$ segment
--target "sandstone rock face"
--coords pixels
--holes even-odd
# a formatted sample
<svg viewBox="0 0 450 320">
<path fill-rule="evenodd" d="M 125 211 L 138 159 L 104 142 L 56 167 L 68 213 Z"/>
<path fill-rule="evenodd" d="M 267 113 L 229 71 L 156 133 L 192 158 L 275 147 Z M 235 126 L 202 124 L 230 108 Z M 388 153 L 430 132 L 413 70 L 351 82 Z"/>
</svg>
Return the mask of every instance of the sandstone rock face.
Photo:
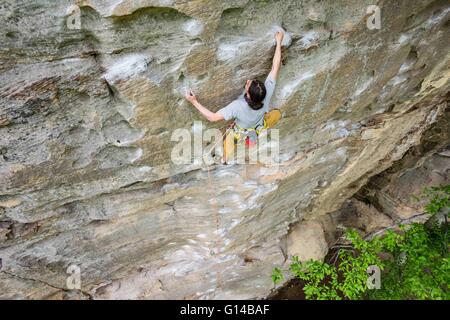
<svg viewBox="0 0 450 320">
<path fill-rule="evenodd" d="M 300 261 L 317 260 L 322 260 L 325 256 L 328 250 L 328 245 L 325 238 L 324 230 L 319 222 L 310 220 L 303 223 L 298 224 L 291 230 L 287 240 L 287 251 L 290 257 L 297 256 Z"/>
<path fill-rule="evenodd" d="M 356 197 L 362 198 L 367 202 L 371 203 L 375 211 L 382 212 L 390 217 L 393 221 L 398 222 L 413 218 L 423 213 L 425 204 L 430 200 L 422 194 L 424 187 L 436 187 L 450 184 L 450 145 L 449 145 L 429 154 L 422 154 L 420 148 L 411 148 L 399 163 L 397 163 L 385 172 L 371 178 L 366 186 L 357 193 Z M 443 139 L 442 135 L 438 136 L 439 144 L 447 140 L 450 133 L 450 125 L 439 125 L 447 139 Z M 425 140 L 429 144 L 433 144 L 433 140 L 426 136 L 421 140 Z M 436 131 L 431 134 L 435 135 Z M 422 218 L 426 219 L 427 215 Z"/>
<path fill-rule="evenodd" d="M 176 0 L 87 0 L 75 1 L 9 0 L 0 3 L 0 206 L 0 298 L 182 299 L 257 298 L 266 296 L 272 287 L 270 274 L 273 267 L 284 263 L 288 257 L 284 240 L 290 225 L 335 211 L 373 176 L 388 168 L 420 140 L 425 130 L 448 118 L 450 59 L 449 25 L 450 7 L 447 1 L 420 0 L 376 1 L 381 9 L 382 29 L 368 30 L 366 10 L 374 1 Z M 279 168 L 276 172 L 265 167 L 236 165 L 230 166 L 181 165 L 171 162 L 172 134 L 178 128 L 190 129 L 200 115 L 182 98 L 188 87 L 194 91 L 201 102 L 215 111 L 239 96 L 246 79 L 263 77 L 269 73 L 274 48 L 273 32 L 282 25 L 290 35 L 283 52 L 284 62 L 272 103 L 281 108 Z M 75 264 L 81 271 L 81 290 L 67 290 L 67 268 Z M 203 124 L 207 127 L 224 128 L 224 123 Z"/>
</svg>

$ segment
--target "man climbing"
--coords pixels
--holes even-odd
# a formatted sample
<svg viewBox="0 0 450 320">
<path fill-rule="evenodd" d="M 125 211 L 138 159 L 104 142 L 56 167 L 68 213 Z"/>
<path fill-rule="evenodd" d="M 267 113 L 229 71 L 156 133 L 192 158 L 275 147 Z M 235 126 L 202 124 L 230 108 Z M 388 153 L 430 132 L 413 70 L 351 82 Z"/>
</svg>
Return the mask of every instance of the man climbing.
<svg viewBox="0 0 450 320">
<path fill-rule="evenodd" d="M 245 90 L 244 95 L 230 103 L 230 104 L 216 112 L 212 112 L 199 103 L 195 95 L 191 91 L 185 98 L 195 106 L 206 119 L 212 122 L 223 120 L 235 119 L 226 134 L 224 141 L 224 163 L 234 155 L 234 147 L 235 143 L 244 137 L 247 145 L 250 146 L 256 143 L 257 137 L 260 131 L 274 126 L 281 117 L 281 112 L 277 109 L 269 109 L 270 105 L 270 101 L 274 91 L 281 64 L 281 45 L 285 32 L 279 31 L 275 33 L 276 45 L 276 49 L 273 59 L 272 68 L 264 83 L 255 79 L 246 81 Z"/>
</svg>

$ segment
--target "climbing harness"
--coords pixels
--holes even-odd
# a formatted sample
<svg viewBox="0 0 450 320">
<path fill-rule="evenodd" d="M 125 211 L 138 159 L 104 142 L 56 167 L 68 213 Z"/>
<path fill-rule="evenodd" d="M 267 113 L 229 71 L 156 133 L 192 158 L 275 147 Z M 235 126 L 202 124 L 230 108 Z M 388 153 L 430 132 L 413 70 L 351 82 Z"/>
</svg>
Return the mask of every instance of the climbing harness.
<svg viewBox="0 0 450 320">
<path fill-rule="evenodd" d="M 251 146 L 255 144 L 259 135 L 262 131 L 267 129 L 265 120 L 264 119 L 264 124 L 258 126 L 254 128 L 243 128 L 234 123 L 233 127 L 235 143 L 237 143 L 242 140 L 245 139 L 246 143 L 247 146 Z"/>
<path fill-rule="evenodd" d="M 257 142 L 258 136 L 263 132 L 268 129 L 272 128 L 278 122 L 281 117 L 281 113 L 279 109 L 274 109 L 269 112 L 266 112 L 264 116 L 263 125 L 256 126 L 255 128 L 240 128 L 234 121 L 228 128 L 230 132 L 225 134 L 224 145 L 224 159 L 227 163 L 227 159 L 234 154 L 234 149 L 235 145 L 242 141 L 245 141 L 246 146 L 250 147 L 254 146 Z"/>
<path fill-rule="evenodd" d="M 253 128 L 243 128 L 234 123 L 233 124 L 234 134 L 235 140 L 239 141 L 242 137 L 242 136 L 246 137 L 246 140 L 249 139 L 256 142 L 258 136 L 264 131 L 274 126 L 278 121 L 281 117 L 281 113 L 279 109 L 274 109 L 269 112 L 265 113 L 262 126 L 261 124 Z"/>
</svg>

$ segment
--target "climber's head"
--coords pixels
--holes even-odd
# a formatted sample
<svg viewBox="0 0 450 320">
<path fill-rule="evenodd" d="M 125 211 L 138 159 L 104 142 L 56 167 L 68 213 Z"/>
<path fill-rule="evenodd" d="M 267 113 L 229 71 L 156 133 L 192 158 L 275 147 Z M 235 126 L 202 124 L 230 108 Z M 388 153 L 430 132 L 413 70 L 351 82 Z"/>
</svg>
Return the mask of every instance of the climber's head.
<svg viewBox="0 0 450 320">
<path fill-rule="evenodd" d="M 255 80 L 247 80 L 245 87 L 245 99 L 249 106 L 254 110 L 258 110 L 262 108 L 263 106 L 263 101 L 266 95 L 266 91 L 265 84 L 258 80 L 253 79 Z"/>
</svg>

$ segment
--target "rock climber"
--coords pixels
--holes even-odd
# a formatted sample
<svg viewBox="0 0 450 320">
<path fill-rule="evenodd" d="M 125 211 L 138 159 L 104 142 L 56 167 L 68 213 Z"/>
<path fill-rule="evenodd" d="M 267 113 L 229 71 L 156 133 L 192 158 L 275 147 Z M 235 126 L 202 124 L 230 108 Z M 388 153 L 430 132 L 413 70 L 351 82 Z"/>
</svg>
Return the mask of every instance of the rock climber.
<svg viewBox="0 0 450 320">
<path fill-rule="evenodd" d="M 212 122 L 223 120 L 229 120 L 234 119 L 226 133 L 224 141 L 224 162 L 227 163 L 227 158 L 230 158 L 234 152 L 234 145 L 244 137 L 247 146 L 254 145 L 261 130 L 273 127 L 281 117 L 280 109 L 270 108 L 270 101 L 273 94 L 281 65 L 281 45 L 284 35 L 284 31 L 277 31 L 275 35 L 276 47 L 271 70 L 264 83 L 256 79 L 246 81 L 244 94 L 225 107 L 216 112 L 212 112 L 199 103 L 194 93 L 191 90 L 185 97 L 205 118 Z"/>
</svg>

